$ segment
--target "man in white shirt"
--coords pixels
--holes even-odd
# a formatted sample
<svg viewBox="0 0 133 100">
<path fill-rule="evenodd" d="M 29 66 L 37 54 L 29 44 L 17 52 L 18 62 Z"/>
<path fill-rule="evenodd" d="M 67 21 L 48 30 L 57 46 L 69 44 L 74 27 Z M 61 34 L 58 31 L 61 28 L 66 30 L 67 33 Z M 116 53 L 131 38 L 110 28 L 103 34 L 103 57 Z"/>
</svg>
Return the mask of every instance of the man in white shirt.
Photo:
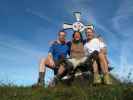
<svg viewBox="0 0 133 100">
<path fill-rule="evenodd" d="M 101 68 L 103 74 L 104 84 L 112 84 L 111 80 L 110 79 L 108 68 L 108 62 L 106 56 L 106 44 L 98 38 L 95 37 L 94 34 L 95 36 L 94 32 L 95 33 L 93 29 L 89 28 L 87 28 L 86 31 L 87 42 L 86 43 L 84 46 L 86 54 L 87 55 L 89 55 L 95 51 L 98 51 L 98 60 L 100 64 L 100 68 Z M 94 79 L 94 83 L 101 83 L 101 79 L 99 74 L 98 65 L 96 61 L 95 61 L 93 65 Z"/>
</svg>

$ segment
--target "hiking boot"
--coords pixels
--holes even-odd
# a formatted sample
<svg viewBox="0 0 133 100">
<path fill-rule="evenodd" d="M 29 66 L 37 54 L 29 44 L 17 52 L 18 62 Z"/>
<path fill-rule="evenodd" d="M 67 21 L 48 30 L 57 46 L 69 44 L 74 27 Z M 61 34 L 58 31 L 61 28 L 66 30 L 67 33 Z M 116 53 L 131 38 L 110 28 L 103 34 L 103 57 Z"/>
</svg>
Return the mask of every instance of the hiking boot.
<svg viewBox="0 0 133 100">
<path fill-rule="evenodd" d="M 44 72 L 39 72 L 39 76 L 38 83 L 39 86 L 44 86 Z"/>
<path fill-rule="evenodd" d="M 101 84 L 101 78 L 99 74 L 98 73 L 94 73 L 94 77 L 93 82 L 95 84 Z"/>
<path fill-rule="evenodd" d="M 112 85 L 112 81 L 109 75 L 110 74 L 105 74 L 103 77 L 104 84 L 108 85 Z"/>
<path fill-rule="evenodd" d="M 32 89 L 33 88 L 43 87 L 44 85 L 44 76 L 45 72 L 39 72 L 39 76 L 38 81 L 37 83 L 32 85 Z"/>
<path fill-rule="evenodd" d="M 33 88 L 39 87 L 43 87 L 44 85 L 44 72 L 39 72 L 39 76 L 38 81 L 37 83 L 32 85 Z"/>
</svg>

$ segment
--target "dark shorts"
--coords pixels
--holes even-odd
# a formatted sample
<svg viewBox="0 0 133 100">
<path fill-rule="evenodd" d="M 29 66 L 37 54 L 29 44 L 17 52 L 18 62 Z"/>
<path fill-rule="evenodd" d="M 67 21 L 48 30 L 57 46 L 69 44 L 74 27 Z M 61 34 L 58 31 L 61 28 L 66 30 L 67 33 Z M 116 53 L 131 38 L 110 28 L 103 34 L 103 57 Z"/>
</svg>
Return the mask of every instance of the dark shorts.
<svg viewBox="0 0 133 100">
<path fill-rule="evenodd" d="M 55 70 L 54 71 L 55 76 L 58 72 L 58 70 L 61 64 L 64 64 L 64 59 L 60 59 L 62 60 L 54 60 L 55 66 L 53 67 L 48 66 L 50 65 L 46 65 L 47 67 L 53 69 L 51 70 Z"/>
</svg>

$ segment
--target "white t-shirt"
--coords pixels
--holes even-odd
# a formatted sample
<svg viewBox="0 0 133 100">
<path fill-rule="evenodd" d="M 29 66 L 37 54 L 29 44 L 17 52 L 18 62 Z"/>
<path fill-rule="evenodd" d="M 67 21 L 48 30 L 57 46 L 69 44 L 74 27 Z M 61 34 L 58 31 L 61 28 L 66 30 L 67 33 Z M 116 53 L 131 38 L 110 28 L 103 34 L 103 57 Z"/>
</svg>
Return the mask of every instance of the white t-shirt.
<svg viewBox="0 0 133 100">
<path fill-rule="evenodd" d="M 106 44 L 97 38 L 95 38 L 87 42 L 84 46 L 85 51 L 86 55 L 90 54 L 91 53 L 96 50 L 97 50 L 99 53 L 101 49 L 106 47 Z"/>
</svg>

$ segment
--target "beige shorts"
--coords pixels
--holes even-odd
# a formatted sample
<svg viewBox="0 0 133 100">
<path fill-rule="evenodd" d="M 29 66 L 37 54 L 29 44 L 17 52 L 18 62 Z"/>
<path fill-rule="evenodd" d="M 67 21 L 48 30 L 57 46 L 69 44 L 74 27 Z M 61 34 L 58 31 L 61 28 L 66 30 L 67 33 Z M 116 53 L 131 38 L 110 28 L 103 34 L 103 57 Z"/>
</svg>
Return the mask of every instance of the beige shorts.
<svg viewBox="0 0 133 100">
<path fill-rule="evenodd" d="M 75 69 L 79 64 L 84 63 L 87 59 L 87 57 L 84 57 L 79 59 L 72 58 L 67 60 L 69 61 L 73 64 L 74 68 Z"/>
</svg>

